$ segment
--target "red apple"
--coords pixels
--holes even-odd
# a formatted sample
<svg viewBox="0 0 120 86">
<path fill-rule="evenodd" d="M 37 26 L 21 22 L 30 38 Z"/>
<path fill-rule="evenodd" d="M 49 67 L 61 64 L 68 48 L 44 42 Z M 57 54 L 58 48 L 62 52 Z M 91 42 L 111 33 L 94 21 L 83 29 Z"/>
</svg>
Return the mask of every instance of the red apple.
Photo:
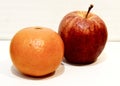
<svg viewBox="0 0 120 86">
<path fill-rule="evenodd" d="M 100 17 L 95 14 L 90 12 L 90 11 L 93 6 L 94 5 L 90 5 L 88 11 L 76 11 L 68 13 L 62 20 L 59 26 L 59 30 L 58 32 L 63 40 L 65 47 L 65 51 L 64 55 L 67 61 L 71 63 L 83 64 L 87 64 L 92 63 L 96 61 L 99 55 L 100 55 L 104 48 L 106 43 L 108 34 L 107 32 L 107 28 L 104 22 Z"/>
</svg>

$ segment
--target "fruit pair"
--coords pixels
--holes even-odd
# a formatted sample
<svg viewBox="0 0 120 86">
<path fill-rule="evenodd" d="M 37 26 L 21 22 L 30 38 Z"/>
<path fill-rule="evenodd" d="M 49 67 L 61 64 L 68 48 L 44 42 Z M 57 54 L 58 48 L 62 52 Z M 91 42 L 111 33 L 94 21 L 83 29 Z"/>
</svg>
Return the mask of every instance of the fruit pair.
<svg viewBox="0 0 120 86">
<path fill-rule="evenodd" d="M 33 76 L 42 76 L 50 73 L 55 71 L 60 64 L 62 60 L 63 56 L 65 56 L 66 60 L 71 63 L 84 64 L 91 63 L 95 61 L 102 51 L 103 50 L 107 40 L 107 29 L 105 24 L 103 20 L 95 14 L 89 13 L 91 8 L 94 6 L 92 5 L 91 5 L 88 10 L 88 12 L 82 11 L 75 11 L 68 14 L 64 17 L 59 26 L 59 32 L 58 30 L 59 35 L 55 32 L 50 29 L 42 27 L 31 27 L 20 30 L 13 38 L 11 42 L 10 49 L 11 58 L 13 62 L 17 69 L 21 71 L 22 73 Z"/>
</svg>

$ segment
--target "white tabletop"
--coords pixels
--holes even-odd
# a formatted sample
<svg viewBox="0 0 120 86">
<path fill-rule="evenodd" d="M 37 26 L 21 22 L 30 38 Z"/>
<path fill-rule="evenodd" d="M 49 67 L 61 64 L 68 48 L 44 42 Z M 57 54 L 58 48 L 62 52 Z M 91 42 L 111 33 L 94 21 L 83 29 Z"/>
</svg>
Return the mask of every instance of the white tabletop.
<svg viewBox="0 0 120 86">
<path fill-rule="evenodd" d="M 120 42 L 107 42 L 105 49 L 99 57 L 97 61 L 92 64 L 82 66 L 80 65 L 73 65 L 69 64 L 64 61 L 62 62 L 60 66 L 53 75 L 47 77 L 39 78 L 34 78 L 26 76 L 23 75 L 16 71 L 11 61 L 9 53 L 9 47 L 10 41 L 1 40 L 0 43 L 0 86 L 37 86 L 35 85 L 42 86 L 120 86 L 120 49 Z"/>
</svg>

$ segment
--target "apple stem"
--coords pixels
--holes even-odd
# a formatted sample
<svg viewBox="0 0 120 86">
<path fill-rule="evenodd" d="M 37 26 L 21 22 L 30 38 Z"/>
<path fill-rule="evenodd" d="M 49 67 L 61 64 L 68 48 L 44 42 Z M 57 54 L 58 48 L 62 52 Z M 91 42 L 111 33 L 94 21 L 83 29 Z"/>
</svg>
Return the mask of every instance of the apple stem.
<svg viewBox="0 0 120 86">
<path fill-rule="evenodd" d="M 90 11 L 93 7 L 92 3 L 89 7 L 86 15 L 85 17 L 86 19 Z"/>
</svg>

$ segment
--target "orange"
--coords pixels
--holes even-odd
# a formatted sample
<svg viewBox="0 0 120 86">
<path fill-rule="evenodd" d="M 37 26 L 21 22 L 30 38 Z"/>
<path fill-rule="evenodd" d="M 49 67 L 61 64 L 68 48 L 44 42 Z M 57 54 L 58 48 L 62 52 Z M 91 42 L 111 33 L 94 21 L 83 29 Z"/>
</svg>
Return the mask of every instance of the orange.
<svg viewBox="0 0 120 86">
<path fill-rule="evenodd" d="M 10 54 L 12 61 L 15 66 L 21 73 L 26 74 L 32 76 L 43 76 L 49 74 L 53 72 L 57 69 L 61 62 L 63 58 L 64 50 L 64 46 L 63 42 L 61 38 L 56 32 L 51 29 L 50 29 L 43 27 L 28 27 L 23 29 L 22 29 L 15 34 L 11 41 L 10 46 Z"/>
</svg>

